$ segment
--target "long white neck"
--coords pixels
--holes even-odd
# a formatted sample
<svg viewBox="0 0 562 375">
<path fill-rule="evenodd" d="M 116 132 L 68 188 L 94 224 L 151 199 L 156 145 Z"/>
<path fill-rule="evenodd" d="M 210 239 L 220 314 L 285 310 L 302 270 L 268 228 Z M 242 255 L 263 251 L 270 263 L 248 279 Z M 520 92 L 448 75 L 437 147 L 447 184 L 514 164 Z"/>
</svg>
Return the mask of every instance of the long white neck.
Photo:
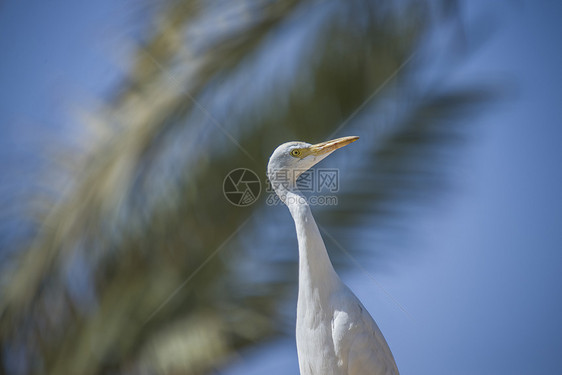
<svg viewBox="0 0 562 375">
<path fill-rule="evenodd" d="M 318 228 L 312 215 L 311 210 L 305 198 L 296 188 L 278 187 L 276 190 L 277 194 L 282 198 L 288 207 L 295 223 L 298 242 L 299 254 L 299 296 L 308 291 L 314 291 L 331 290 L 341 282 L 334 269 L 330 260 L 324 243 Z"/>
</svg>

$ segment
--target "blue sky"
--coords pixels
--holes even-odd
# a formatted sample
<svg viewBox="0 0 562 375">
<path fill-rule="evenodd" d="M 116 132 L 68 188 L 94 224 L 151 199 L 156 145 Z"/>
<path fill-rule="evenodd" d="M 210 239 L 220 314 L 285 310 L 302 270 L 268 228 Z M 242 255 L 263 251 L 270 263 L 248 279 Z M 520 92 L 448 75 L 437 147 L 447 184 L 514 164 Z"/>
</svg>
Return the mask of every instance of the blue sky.
<svg viewBox="0 0 562 375">
<path fill-rule="evenodd" d="M 455 173 L 455 193 L 446 197 L 443 202 L 412 221 L 414 235 L 411 245 L 420 249 L 413 258 L 409 252 L 391 274 L 374 275 L 387 292 L 407 310 L 409 317 L 367 276 L 360 272 L 344 273 L 343 278 L 363 301 L 378 323 L 390 343 L 402 374 L 545 374 L 562 373 L 562 322 L 562 196 L 562 91 L 561 4 L 554 1 L 521 1 L 511 5 L 496 5 L 495 13 L 499 15 L 493 35 L 451 78 L 451 85 L 486 79 L 501 83 L 508 91 L 505 99 L 477 120 L 475 135 Z M 22 158 L 34 150 L 36 135 L 68 124 L 66 113 L 69 97 L 98 95 L 115 79 L 114 64 L 106 54 L 108 35 L 121 35 L 132 30 L 132 14 L 113 2 L 13 1 L 0 4 L 0 49 L 2 56 L 0 75 L 0 144 L 5 162 L 0 168 L 2 183 L 6 183 Z M 294 341 L 288 340 L 241 356 L 225 374 L 285 374 L 298 372 Z M 468 30 L 478 32 L 477 26 L 468 24 Z M 471 5 L 473 10 L 483 9 L 481 5 Z"/>
<path fill-rule="evenodd" d="M 562 6 L 553 2 L 520 2 L 510 5 L 496 3 L 493 13 L 500 15 L 494 24 L 492 37 L 451 77 L 451 84 L 490 80 L 505 88 L 505 99 L 477 120 L 476 135 L 455 174 L 455 193 L 411 223 L 415 234 L 410 246 L 420 248 L 412 260 L 411 253 L 392 274 L 374 275 L 392 299 L 362 272 L 350 272 L 342 277 L 362 300 L 378 323 L 390 344 L 402 374 L 550 374 L 562 372 L 560 353 L 562 345 L 562 213 L 562 50 L 555 41 L 562 36 L 559 18 Z M 278 374 L 299 373 L 294 342 L 289 340 L 240 358 L 228 375 Z M 482 11 L 482 4 L 473 3 L 469 13 Z M 467 30 L 479 33 L 476 27 L 469 24 Z M 403 312 L 394 300 L 406 309 L 408 315 Z"/>
</svg>

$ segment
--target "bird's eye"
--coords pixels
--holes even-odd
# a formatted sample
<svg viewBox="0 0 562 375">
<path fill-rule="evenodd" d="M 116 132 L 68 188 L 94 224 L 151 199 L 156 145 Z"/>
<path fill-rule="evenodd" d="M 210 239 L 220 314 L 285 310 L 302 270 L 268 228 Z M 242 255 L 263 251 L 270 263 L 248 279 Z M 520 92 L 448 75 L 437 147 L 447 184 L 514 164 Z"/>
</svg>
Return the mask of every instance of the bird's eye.
<svg viewBox="0 0 562 375">
<path fill-rule="evenodd" d="M 301 153 L 301 151 L 297 149 L 293 149 L 295 150 L 292 150 L 290 154 L 294 157 L 300 157 Z"/>
</svg>

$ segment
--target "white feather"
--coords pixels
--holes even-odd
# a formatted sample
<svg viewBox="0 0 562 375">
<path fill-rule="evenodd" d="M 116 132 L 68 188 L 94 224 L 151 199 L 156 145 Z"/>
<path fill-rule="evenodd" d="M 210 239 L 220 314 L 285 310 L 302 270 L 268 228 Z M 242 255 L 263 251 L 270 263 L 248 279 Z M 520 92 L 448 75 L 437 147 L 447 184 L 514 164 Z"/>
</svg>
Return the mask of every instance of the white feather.
<svg viewBox="0 0 562 375">
<path fill-rule="evenodd" d="M 293 147 L 307 147 L 311 145 L 300 142 L 292 142 L 280 146 L 273 154 L 268 165 L 268 173 L 275 191 L 287 205 L 295 222 L 299 251 L 299 284 L 297 308 L 296 337 L 300 371 L 302 375 L 399 375 L 398 370 L 391 352 L 380 330 L 368 312 L 358 299 L 340 279 L 332 266 L 323 241 L 310 209 L 305 199 L 296 189 L 296 177 L 288 185 L 276 183 L 274 170 L 308 169 L 326 156 L 319 158 L 307 158 L 295 160 L 288 155 Z"/>
</svg>

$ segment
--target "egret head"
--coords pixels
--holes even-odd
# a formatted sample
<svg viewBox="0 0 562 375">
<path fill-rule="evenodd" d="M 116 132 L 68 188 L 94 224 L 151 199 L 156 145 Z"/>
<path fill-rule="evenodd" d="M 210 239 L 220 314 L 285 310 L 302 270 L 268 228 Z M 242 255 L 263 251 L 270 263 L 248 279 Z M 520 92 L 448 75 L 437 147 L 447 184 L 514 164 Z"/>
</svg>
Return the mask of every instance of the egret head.
<svg viewBox="0 0 562 375">
<path fill-rule="evenodd" d="M 277 147 L 269 159 L 268 168 L 268 176 L 271 182 L 274 186 L 279 183 L 288 184 L 288 186 L 295 187 L 297 179 L 302 173 L 309 169 L 329 155 L 337 149 L 356 141 L 360 137 L 354 136 L 348 136 L 312 145 L 308 143 L 295 141 L 285 143 Z"/>
</svg>

